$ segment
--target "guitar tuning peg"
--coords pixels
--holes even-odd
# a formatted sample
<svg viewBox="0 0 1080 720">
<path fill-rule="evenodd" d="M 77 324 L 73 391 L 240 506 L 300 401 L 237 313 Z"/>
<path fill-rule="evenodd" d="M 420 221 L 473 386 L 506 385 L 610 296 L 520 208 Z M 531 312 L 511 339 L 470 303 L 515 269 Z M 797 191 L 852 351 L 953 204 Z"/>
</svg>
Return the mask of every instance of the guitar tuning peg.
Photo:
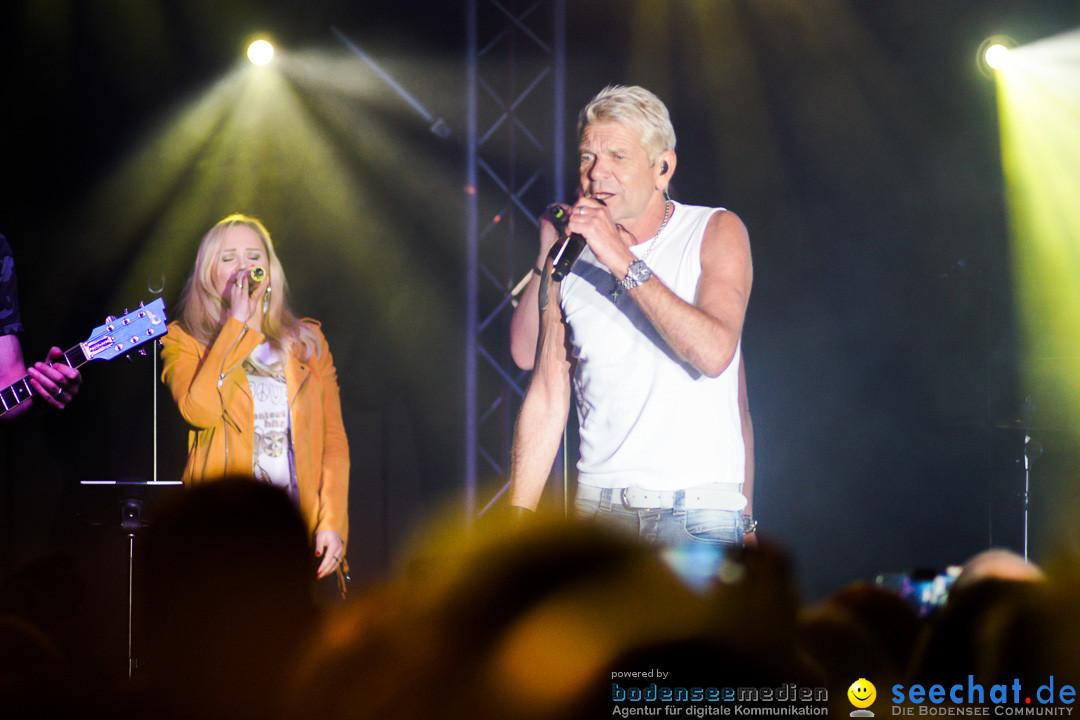
<svg viewBox="0 0 1080 720">
<path fill-rule="evenodd" d="M 139 303 L 139 307 L 141 308 L 145 306 L 145 302 L 144 301 L 140 301 Z"/>
<path fill-rule="evenodd" d="M 130 353 L 124 355 L 125 359 L 130 363 L 134 360 L 133 359 Z"/>
<path fill-rule="evenodd" d="M 109 314 L 106 318 L 105 322 L 107 323 L 111 323 L 115 321 L 117 317 L 110 315 Z"/>
<path fill-rule="evenodd" d="M 143 347 L 138 351 L 141 356 L 145 357 L 147 354 L 146 349 Z"/>
</svg>

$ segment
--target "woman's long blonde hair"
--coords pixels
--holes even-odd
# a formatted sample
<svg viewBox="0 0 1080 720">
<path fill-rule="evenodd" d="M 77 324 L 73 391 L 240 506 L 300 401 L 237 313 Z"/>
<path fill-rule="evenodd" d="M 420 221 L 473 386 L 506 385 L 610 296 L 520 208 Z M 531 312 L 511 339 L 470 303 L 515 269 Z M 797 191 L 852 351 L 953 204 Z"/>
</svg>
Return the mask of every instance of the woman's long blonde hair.
<svg viewBox="0 0 1080 720">
<path fill-rule="evenodd" d="M 178 307 L 179 323 L 183 329 L 204 345 L 211 345 L 223 326 L 226 315 L 226 303 L 213 284 L 213 265 L 229 232 L 237 225 L 246 226 L 256 233 L 263 243 L 268 261 L 269 303 L 262 320 L 262 332 L 270 342 L 280 350 L 296 352 L 302 360 L 307 360 L 321 351 L 317 335 L 311 328 L 296 317 L 287 304 L 288 289 L 284 271 L 272 243 L 269 233 L 259 220 L 240 214 L 233 214 L 220 221 L 209 230 L 200 243 L 192 273 L 185 284 Z"/>
</svg>

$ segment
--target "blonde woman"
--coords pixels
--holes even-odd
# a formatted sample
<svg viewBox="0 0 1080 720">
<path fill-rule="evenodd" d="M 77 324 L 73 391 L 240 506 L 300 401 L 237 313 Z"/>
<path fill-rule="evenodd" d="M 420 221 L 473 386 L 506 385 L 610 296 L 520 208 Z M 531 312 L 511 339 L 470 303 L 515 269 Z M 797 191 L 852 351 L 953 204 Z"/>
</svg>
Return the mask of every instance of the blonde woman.
<svg viewBox="0 0 1080 720">
<path fill-rule="evenodd" d="M 344 578 L 344 554 L 348 528 L 347 506 L 349 471 L 348 445 L 342 420 L 336 370 L 318 321 L 297 318 L 287 306 L 285 275 L 266 228 L 255 218 L 233 214 L 218 223 L 204 236 L 178 308 L 178 316 L 163 341 L 163 377 L 190 429 L 184 481 L 192 485 L 232 477 L 249 477 L 281 487 L 295 500 L 313 535 L 320 579 L 337 571 Z"/>
</svg>

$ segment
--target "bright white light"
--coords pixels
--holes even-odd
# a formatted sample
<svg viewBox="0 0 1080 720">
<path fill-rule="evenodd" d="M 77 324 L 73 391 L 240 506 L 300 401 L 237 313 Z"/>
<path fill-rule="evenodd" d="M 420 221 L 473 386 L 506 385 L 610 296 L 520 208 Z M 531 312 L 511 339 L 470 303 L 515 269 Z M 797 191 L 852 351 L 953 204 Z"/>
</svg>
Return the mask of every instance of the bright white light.
<svg viewBox="0 0 1080 720">
<path fill-rule="evenodd" d="M 264 65 L 268 63 L 272 60 L 274 53 L 274 49 L 272 45 L 265 40 L 258 40 L 251 43 L 248 49 L 247 55 L 250 61 L 257 65 Z"/>
<path fill-rule="evenodd" d="M 1009 51 L 1007 47 L 1001 44 L 994 44 L 986 49 L 984 57 L 986 64 L 990 67 L 996 70 L 1001 69 L 1007 63 Z"/>
</svg>

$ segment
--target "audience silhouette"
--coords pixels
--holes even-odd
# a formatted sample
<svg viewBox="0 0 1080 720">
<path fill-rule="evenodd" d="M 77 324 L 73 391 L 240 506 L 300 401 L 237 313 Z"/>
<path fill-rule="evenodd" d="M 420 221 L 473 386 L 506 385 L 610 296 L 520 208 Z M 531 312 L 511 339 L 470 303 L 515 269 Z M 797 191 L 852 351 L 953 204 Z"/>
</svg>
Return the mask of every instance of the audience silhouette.
<svg viewBox="0 0 1080 720">
<path fill-rule="evenodd" d="M 706 589 L 685 585 L 653 549 L 592 526 L 543 517 L 527 522 L 495 516 L 466 531 L 460 522 L 431 526 L 399 570 L 340 606 L 321 607 L 314 598 L 309 533 L 291 501 L 277 489 L 247 480 L 224 480 L 187 491 L 155 518 L 146 533 L 138 605 L 138 673 L 112 692 L 86 693 L 55 646 L 11 586 L 0 592 L 0 703 L 20 717 L 92 716 L 97 712 L 120 718 L 185 718 L 362 720 L 368 718 L 580 719 L 610 716 L 637 694 L 639 709 L 663 689 L 751 688 L 777 693 L 823 692 L 812 701 L 832 714 L 850 715 L 847 688 L 860 677 L 876 684 L 879 703 L 893 704 L 892 686 L 1023 683 L 1030 693 L 1052 681 L 1055 693 L 1080 682 L 1080 567 L 1075 558 L 1061 559 L 1043 571 L 1006 550 L 990 549 L 965 562 L 941 610 L 922 617 L 907 600 L 871 582 L 854 583 L 813 606 L 801 604 L 788 555 L 764 536 L 757 545 L 731 551 L 714 584 Z"/>
</svg>

